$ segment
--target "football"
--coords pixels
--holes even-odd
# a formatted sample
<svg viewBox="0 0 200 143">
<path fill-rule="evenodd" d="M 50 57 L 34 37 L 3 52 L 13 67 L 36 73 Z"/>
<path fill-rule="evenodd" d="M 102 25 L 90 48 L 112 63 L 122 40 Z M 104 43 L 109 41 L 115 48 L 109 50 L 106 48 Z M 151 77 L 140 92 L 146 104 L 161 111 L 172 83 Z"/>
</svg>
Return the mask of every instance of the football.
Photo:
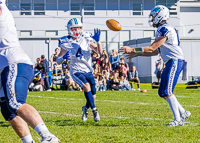
<svg viewBox="0 0 200 143">
<path fill-rule="evenodd" d="M 113 31 L 120 31 L 122 28 L 121 24 L 117 21 L 113 19 L 110 19 L 106 21 L 106 24 L 109 29 Z"/>
<path fill-rule="evenodd" d="M 147 93 L 147 90 L 146 89 L 142 89 L 141 92 L 143 93 Z"/>
</svg>

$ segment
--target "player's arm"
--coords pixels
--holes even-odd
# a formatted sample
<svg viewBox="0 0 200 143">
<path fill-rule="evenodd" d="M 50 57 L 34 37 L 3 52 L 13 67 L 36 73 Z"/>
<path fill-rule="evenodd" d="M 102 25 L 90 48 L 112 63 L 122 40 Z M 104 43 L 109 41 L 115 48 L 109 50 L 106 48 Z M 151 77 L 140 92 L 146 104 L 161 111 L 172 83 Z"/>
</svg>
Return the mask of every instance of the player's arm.
<svg viewBox="0 0 200 143">
<path fill-rule="evenodd" d="M 65 59 L 69 59 L 69 51 L 68 53 L 65 49 L 61 48 L 61 50 L 57 58 L 56 62 L 59 64 L 61 64 Z"/>
<path fill-rule="evenodd" d="M 100 42 L 96 42 L 98 43 L 96 44 L 93 42 L 90 43 L 90 48 L 98 54 L 102 54 L 103 50 L 102 45 Z"/>
<path fill-rule="evenodd" d="M 127 56 L 131 57 L 144 56 L 154 56 L 158 54 L 157 48 L 158 49 L 167 39 L 167 37 L 166 37 L 160 36 L 162 37 L 158 37 L 151 45 L 146 47 L 132 48 L 128 46 L 123 46 L 120 50 L 120 52 L 123 52 L 130 55 Z M 134 56 L 131 56 L 132 55 Z"/>
<path fill-rule="evenodd" d="M 0 6 L 0 17 L 2 12 L 1 8 Z"/>
<path fill-rule="evenodd" d="M 101 30 L 99 29 L 94 29 L 94 36 L 91 37 L 97 42 L 97 45 L 92 42 L 90 44 L 90 48 L 96 52 L 98 54 L 102 54 L 103 50 L 102 48 L 102 44 L 100 42 L 100 38 Z"/>
</svg>

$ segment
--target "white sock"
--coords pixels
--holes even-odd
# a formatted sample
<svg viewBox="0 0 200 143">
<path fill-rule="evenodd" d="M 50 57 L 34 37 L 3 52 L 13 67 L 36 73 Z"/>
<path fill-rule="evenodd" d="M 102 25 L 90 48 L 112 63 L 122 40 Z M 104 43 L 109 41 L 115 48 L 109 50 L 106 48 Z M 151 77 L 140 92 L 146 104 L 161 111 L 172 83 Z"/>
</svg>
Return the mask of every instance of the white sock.
<svg viewBox="0 0 200 143">
<path fill-rule="evenodd" d="M 92 111 L 96 110 L 96 107 L 92 109 Z"/>
<path fill-rule="evenodd" d="M 167 103 L 168 102 L 174 117 L 174 120 L 180 121 L 180 115 L 179 111 L 178 102 L 175 96 L 176 95 L 173 95 L 168 98 L 166 98 Z"/>
<path fill-rule="evenodd" d="M 21 139 L 23 143 L 31 143 L 29 142 L 33 141 L 33 139 L 31 135 L 31 134 L 28 135 L 22 138 Z"/>
<path fill-rule="evenodd" d="M 37 125 L 34 129 L 41 137 L 43 137 L 51 133 L 49 131 L 48 129 L 44 123 L 41 123 Z"/>
<path fill-rule="evenodd" d="M 186 111 L 185 110 L 179 102 L 177 100 L 178 104 L 179 113 L 182 114 Z"/>
</svg>

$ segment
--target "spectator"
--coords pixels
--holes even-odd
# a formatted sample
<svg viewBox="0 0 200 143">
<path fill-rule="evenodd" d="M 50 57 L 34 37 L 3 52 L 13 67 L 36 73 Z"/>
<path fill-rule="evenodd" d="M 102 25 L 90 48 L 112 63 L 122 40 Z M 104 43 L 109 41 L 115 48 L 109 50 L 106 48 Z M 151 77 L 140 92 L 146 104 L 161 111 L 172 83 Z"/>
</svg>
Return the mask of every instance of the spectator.
<svg viewBox="0 0 200 143">
<path fill-rule="evenodd" d="M 136 70 L 136 66 L 132 66 L 131 71 L 129 73 L 129 81 L 131 81 L 132 82 L 131 85 L 132 90 L 136 90 L 134 88 L 134 83 L 133 82 L 137 82 L 138 90 L 140 91 L 141 90 L 140 87 L 140 81 L 138 75 L 138 71 Z"/>
<path fill-rule="evenodd" d="M 103 50 L 102 56 L 104 59 L 109 58 L 108 54 L 107 54 L 106 50 Z"/>
<path fill-rule="evenodd" d="M 53 73 L 59 69 L 61 69 L 61 66 L 58 65 L 56 61 L 57 58 L 59 54 L 59 48 L 56 48 L 55 50 L 55 54 L 51 55 L 50 61 L 51 63 L 51 70 Z"/>
<path fill-rule="evenodd" d="M 41 62 L 41 59 L 39 58 L 38 57 L 36 61 L 38 62 L 35 64 L 35 68 L 33 69 L 40 71 L 42 70 L 43 66 Z"/>
<path fill-rule="evenodd" d="M 73 91 L 76 90 L 81 90 L 81 88 L 79 86 L 72 78 L 69 71 L 69 68 L 66 68 L 65 80 L 64 78 L 65 82 L 66 86 L 67 86 L 67 90 Z"/>
<path fill-rule="evenodd" d="M 127 68 L 126 68 L 124 63 L 120 63 L 119 66 L 119 77 L 123 75 L 125 75 L 126 79 L 128 77 L 127 74 Z"/>
<path fill-rule="evenodd" d="M 99 91 L 105 91 L 106 89 L 106 80 L 104 76 L 100 75 L 99 78 Z"/>
<path fill-rule="evenodd" d="M 127 70 L 128 71 L 129 71 L 129 67 L 128 63 L 126 63 L 124 58 L 122 58 L 124 57 L 120 58 L 120 63 L 123 63 L 125 66 Z"/>
<path fill-rule="evenodd" d="M 38 75 L 36 75 L 36 79 L 35 77 L 29 87 L 29 90 L 32 91 L 43 91 L 44 89 L 44 79 Z"/>
<path fill-rule="evenodd" d="M 62 62 L 62 67 L 63 73 L 66 73 L 66 69 L 70 67 L 69 66 L 68 60 L 64 60 L 63 64 Z"/>
<path fill-rule="evenodd" d="M 109 67 L 111 72 L 112 69 L 112 66 L 110 62 L 109 63 L 109 58 L 106 58 L 105 61 L 105 65 Z"/>
<path fill-rule="evenodd" d="M 94 66 L 94 73 L 97 74 L 97 73 L 100 74 L 101 72 L 101 71 L 100 67 L 98 63 L 97 62 Z"/>
<path fill-rule="evenodd" d="M 111 54 L 110 57 L 110 62 L 112 65 L 112 70 L 114 70 L 118 67 L 119 63 L 119 58 L 118 51 L 117 53 L 115 49 L 113 49 Z"/>
<path fill-rule="evenodd" d="M 129 84 L 128 80 L 126 80 L 124 75 L 120 76 L 119 86 L 123 87 L 123 90 L 127 90 L 131 91 L 132 89 L 130 86 L 130 82 Z"/>
<path fill-rule="evenodd" d="M 155 63 L 156 67 L 156 69 L 154 73 L 155 73 L 158 80 L 158 83 L 160 83 L 161 74 L 163 69 L 164 69 L 164 63 L 160 55 L 159 58 Z"/>
<path fill-rule="evenodd" d="M 119 82 L 118 77 L 116 73 L 114 73 L 114 77 L 113 80 L 112 78 L 110 82 L 111 86 L 111 90 L 114 90 L 112 91 L 117 90 L 121 91 L 123 88 L 124 87 L 119 86 Z"/>
<path fill-rule="evenodd" d="M 49 64 L 47 60 L 45 59 L 45 55 L 41 55 L 41 60 L 43 64 L 42 75 L 43 73 L 44 79 L 44 86 L 46 91 L 51 91 L 50 85 L 49 74 Z"/>
<path fill-rule="evenodd" d="M 96 91 L 100 90 L 99 89 L 99 75 L 95 74 L 94 73 L 95 85 Z"/>
</svg>

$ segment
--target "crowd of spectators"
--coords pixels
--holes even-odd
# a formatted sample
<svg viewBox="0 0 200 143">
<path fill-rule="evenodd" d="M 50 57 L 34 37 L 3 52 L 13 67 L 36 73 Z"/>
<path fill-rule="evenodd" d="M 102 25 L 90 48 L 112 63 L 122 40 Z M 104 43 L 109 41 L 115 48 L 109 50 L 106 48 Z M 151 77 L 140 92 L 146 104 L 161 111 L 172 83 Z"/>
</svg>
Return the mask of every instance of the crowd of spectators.
<svg viewBox="0 0 200 143">
<path fill-rule="evenodd" d="M 132 66 L 130 71 L 128 63 L 126 63 L 124 58 L 119 58 L 118 52 L 114 49 L 113 49 L 110 55 L 110 57 L 105 50 L 102 51 L 104 52 L 100 55 L 94 52 L 93 51 L 91 55 L 92 57 L 92 65 L 94 69 L 94 73 L 95 81 L 96 86 L 95 87 L 97 91 L 116 90 L 123 91 L 121 90 L 126 90 L 135 91 L 134 87 L 134 83 L 136 83 L 139 91 L 140 89 L 140 81 L 138 77 L 138 71 L 137 71 L 135 66 Z M 70 74 L 69 61 L 65 61 L 61 64 L 63 65 L 58 65 L 56 62 L 59 52 L 58 48 L 55 49 L 55 54 L 53 54 L 48 62 L 44 55 L 40 55 L 42 56 L 36 60 L 35 68 L 34 68 L 37 74 L 34 79 L 30 86 L 29 90 L 34 91 L 51 91 L 50 87 L 52 82 L 52 76 L 56 76 L 62 75 L 63 85 L 67 87 L 65 89 L 72 91 L 77 90 L 83 91 L 82 90 L 76 82 L 74 82 Z"/>
</svg>

